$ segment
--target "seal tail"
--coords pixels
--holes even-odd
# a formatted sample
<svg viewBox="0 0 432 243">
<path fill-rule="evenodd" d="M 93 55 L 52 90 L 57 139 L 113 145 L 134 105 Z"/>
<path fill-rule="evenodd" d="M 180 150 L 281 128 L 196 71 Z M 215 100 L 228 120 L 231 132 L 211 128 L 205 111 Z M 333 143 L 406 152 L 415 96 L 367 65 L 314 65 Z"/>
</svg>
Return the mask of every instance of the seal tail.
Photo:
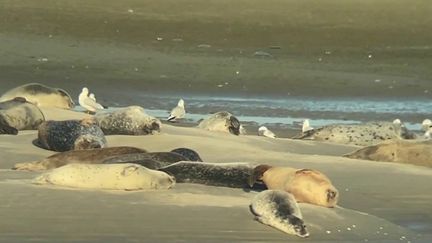
<svg viewBox="0 0 432 243">
<path fill-rule="evenodd" d="M 42 161 L 31 161 L 33 162 L 29 162 L 19 163 L 15 164 L 12 170 L 29 171 L 39 171 L 46 170 L 47 168 Z"/>
</svg>

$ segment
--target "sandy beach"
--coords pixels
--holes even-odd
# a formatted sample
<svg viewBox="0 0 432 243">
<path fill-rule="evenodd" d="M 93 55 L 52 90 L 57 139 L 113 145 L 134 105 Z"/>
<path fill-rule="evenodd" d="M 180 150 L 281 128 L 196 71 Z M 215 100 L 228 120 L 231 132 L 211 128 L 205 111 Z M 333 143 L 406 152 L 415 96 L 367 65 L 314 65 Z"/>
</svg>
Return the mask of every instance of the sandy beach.
<svg viewBox="0 0 432 243">
<path fill-rule="evenodd" d="M 313 116 L 317 119 L 344 121 L 392 120 L 397 118 L 417 124 L 432 113 L 414 109 L 430 100 L 432 93 L 432 57 L 431 6 L 429 0 L 352 0 L 304 1 L 266 0 L 171 0 L 161 1 L 139 0 L 75 0 L 3 0 L 0 7 L 0 94 L 16 86 L 34 82 L 65 89 L 75 100 L 84 85 L 97 94 L 98 101 L 111 107 L 138 105 L 164 112 L 174 106 L 180 97 L 185 98 L 187 111 L 202 117 L 219 109 L 232 111 L 232 106 L 219 97 L 244 98 L 235 101 L 242 109 L 251 111 L 250 117 L 290 117 L 290 123 Z M 432 242 L 432 169 L 413 165 L 349 159 L 341 156 L 360 147 L 289 139 L 301 127 L 277 121 L 272 128 L 282 138 L 272 139 L 255 136 L 260 121 L 250 122 L 244 126 L 250 131 L 246 137 L 199 130 L 194 119 L 180 124 L 163 124 L 160 134 L 144 136 L 107 136 L 109 146 L 133 146 L 152 151 L 169 151 L 180 146 L 197 150 L 205 162 L 253 162 L 281 166 L 317 169 L 328 175 L 341 194 L 338 207 L 331 209 L 301 203 L 300 207 L 311 236 L 305 239 L 285 234 L 255 221 L 248 207 L 257 191 L 182 183 L 169 190 L 128 192 L 87 190 L 35 185 L 30 182 L 41 173 L 10 170 L 15 163 L 35 161 L 55 153 L 32 145 L 38 131 L 20 131 L 17 136 L 0 134 L 0 242 L 310 242 Z M 312 99 L 310 106 L 334 105 L 335 110 L 296 110 L 284 104 L 269 111 L 269 104 L 247 103 L 247 99 L 268 98 Z M 46 120 L 80 119 L 88 116 L 81 112 L 49 108 L 42 108 Z M 354 98 L 354 104 L 379 99 L 385 106 L 382 112 L 376 112 L 372 101 L 351 114 L 338 112 L 339 105 Z M 200 96 L 192 110 L 188 110 L 188 103 L 195 96 Z M 402 105 L 411 101 L 412 113 Z M 220 102 L 213 105 L 212 96 Z M 330 103 L 322 103 L 322 99 L 330 99 Z"/>
<path fill-rule="evenodd" d="M 171 190 L 129 192 L 81 190 L 51 186 L 31 185 L 31 181 L 39 172 L 26 172 L 9 170 L 15 163 L 41 159 L 54 153 L 34 146 L 31 141 L 37 137 L 37 131 L 23 131 L 17 136 L 4 135 L 0 136 L 0 167 L 1 215 L 0 240 L 4 242 L 24 242 L 35 241 L 50 242 L 67 241 L 94 242 L 98 241 L 117 242 L 183 241 L 190 242 L 253 242 L 301 241 L 297 237 L 287 235 L 255 221 L 248 210 L 249 201 L 257 192 L 238 189 L 179 183 Z M 305 204 L 299 204 L 312 236 L 304 241 L 328 242 L 340 241 L 345 242 L 427 242 L 432 238 L 430 180 L 432 176 L 432 169 L 400 164 L 375 162 L 347 159 L 339 156 L 358 147 L 285 139 L 272 139 L 255 136 L 235 136 L 222 133 L 205 131 L 194 127 L 177 127 L 164 124 L 161 134 L 144 136 L 107 136 L 109 146 L 129 145 L 153 151 L 168 151 L 177 147 L 188 147 L 198 151 L 204 160 L 210 162 L 254 162 L 274 165 L 318 169 L 327 174 L 341 193 L 339 207 L 331 209 Z M 56 109 L 43 109 L 46 118 L 56 120 L 82 118 L 86 114 Z"/>
</svg>

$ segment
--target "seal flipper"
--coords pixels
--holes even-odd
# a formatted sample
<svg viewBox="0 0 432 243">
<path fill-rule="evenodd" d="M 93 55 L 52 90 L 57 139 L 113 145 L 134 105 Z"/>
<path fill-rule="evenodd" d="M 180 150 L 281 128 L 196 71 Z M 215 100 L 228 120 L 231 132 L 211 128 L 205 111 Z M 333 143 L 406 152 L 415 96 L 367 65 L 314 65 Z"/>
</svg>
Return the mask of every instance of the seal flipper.
<svg viewBox="0 0 432 243">
<path fill-rule="evenodd" d="M 16 135 L 18 134 L 18 130 L 15 128 L 8 125 L 2 124 L 4 125 L 0 125 L 0 134 L 7 134 Z"/>
</svg>

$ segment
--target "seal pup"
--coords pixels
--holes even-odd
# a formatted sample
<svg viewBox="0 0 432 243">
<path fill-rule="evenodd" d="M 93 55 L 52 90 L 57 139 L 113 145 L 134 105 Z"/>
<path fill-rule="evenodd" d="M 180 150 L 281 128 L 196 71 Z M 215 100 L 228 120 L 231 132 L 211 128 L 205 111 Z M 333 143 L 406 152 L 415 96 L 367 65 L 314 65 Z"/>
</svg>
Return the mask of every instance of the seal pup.
<svg viewBox="0 0 432 243">
<path fill-rule="evenodd" d="M 240 133 L 240 129 L 241 125 L 238 119 L 230 113 L 225 111 L 221 111 L 214 114 L 213 114 L 207 118 L 202 120 L 199 124 L 198 127 L 209 131 L 214 131 L 227 132 L 235 135 L 239 135 Z"/>
<path fill-rule="evenodd" d="M 45 121 L 45 117 L 39 108 L 35 105 L 31 103 L 26 101 L 25 98 L 19 97 L 14 98 L 14 99 L 0 103 L 0 124 L 4 127 L 12 127 L 18 130 L 36 130 L 41 123 Z"/>
<path fill-rule="evenodd" d="M 143 108 L 139 106 L 129 106 L 129 107 L 118 109 L 114 111 L 110 112 L 105 112 L 96 114 L 95 117 L 99 125 L 105 134 L 106 135 L 142 135 L 155 134 L 160 132 L 161 124 L 160 120 L 146 114 Z"/>
<path fill-rule="evenodd" d="M 250 206 L 250 210 L 255 216 L 255 220 L 261 223 L 275 228 L 285 233 L 295 235 L 301 237 L 308 237 L 309 234 L 304 223 L 302 215 L 297 203 L 293 195 L 287 192 L 279 190 L 266 190 L 257 194 L 252 200 Z"/>
<path fill-rule="evenodd" d="M 428 140 L 412 140 L 390 140 L 379 144 L 366 147 L 360 149 L 348 154 L 344 155 L 344 157 L 355 159 L 359 159 L 377 161 L 389 162 L 406 163 L 416 165 L 432 167 L 432 141 Z"/>
<path fill-rule="evenodd" d="M 256 180 L 256 171 L 257 165 L 248 163 L 214 163 L 200 162 L 200 163 L 188 161 L 181 161 L 158 169 L 174 176 L 178 183 L 192 183 L 216 186 L 221 186 L 239 188 L 252 188 Z"/>
<path fill-rule="evenodd" d="M 260 126 L 258 130 L 258 134 L 259 136 L 263 136 L 271 138 L 276 138 L 275 134 L 266 127 L 264 126 Z"/>
<path fill-rule="evenodd" d="M 200 156 L 197 152 L 191 149 L 187 148 L 177 148 L 170 151 L 170 152 L 179 154 L 185 157 L 190 161 L 197 161 L 201 162 L 203 161 Z"/>
<path fill-rule="evenodd" d="M 86 118 L 81 120 L 76 120 L 54 121 L 52 120 L 43 122 L 38 129 L 38 139 L 34 141 L 34 145 L 50 150 L 61 152 L 70 150 L 74 150 L 106 147 L 107 143 L 104 133 L 93 118 Z"/>
<path fill-rule="evenodd" d="M 52 169 L 60 167 L 65 165 L 74 163 L 93 164 L 99 164 L 104 163 L 104 161 L 108 159 L 116 156 L 132 154 L 139 153 L 147 153 L 146 150 L 134 147 L 124 146 L 120 146 L 118 147 L 111 147 L 90 149 L 76 150 L 72 150 L 64 152 L 57 153 L 38 161 L 19 163 L 15 164 L 15 166 L 11 169 L 20 170 L 24 170 L 35 171 Z"/>
<path fill-rule="evenodd" d="M 256 178 L 262 180 L 268 189 L 283 190 L 287 192 L 292 193 L 298 202 L 308 203 L 326 207 L 333 207 L 337 204 L 339 196 L 338 190 L 333 186 L 329 178 L 319 171 L 310 169 L 299 169 L 287 167 L 275 167 L 269 166 L 266 168 L 261 168 L 262 176 Z"/>
<path fill-rule="evenodd" d="M 96 102 L 95 98 L 93 99 L 89 97 L 89 91 L 87 87 L 83 87 L 81 93 L 80 93 L 78 98 L 80 106 L 84 108 L 87 112 L 91 112 L 95 113 L 98 110 L 103 110 L 104 108 L 102 105 Z"/>
<path fill-rule="evenodd" d="M 355 124 L 347 125 L 349 124 L 330 125 L 315 129 L 293 137 L 293 139 L 306 139 L 320 141 L 327 141 L 336 143 L 347 144 L 362 146 L 367 146 L 379 143 L 385 140 L 394 139 L 412 139 L 416 136 L 403 125 L 390 122 L 370 122 L 363 124 Z"/>
<path fill-rule="evenodd" d="M 168 118 L 167 117 L 167 121 L 169 121 L 173 122 L 179 119 L 181 119 L 185 117 L 186 111 L 185 113 L 184 100 L 182 99 L 181 98 L 178 102 L 177 106 L 172 109 Z"/>
<path fill-rule="evenodd" d="M 25 98 L 28 102 L 32 103 L 40 107 L 52 107 L 64 109 L 72 109 L 75 105 L 71 97 L 65 90 L 58 88 L 53 88 L 42 84 L 36 83 L 29 83 L 12 89 L 3 94 L 0 98 L 0 102 L 10 100 L 16 97 L 21 97 Z"/>
<path fill-rule="evenodd" d="M 175 179 L 171 176 L 161 171 L 151 170 L 136 164 L 71 164 L 58 168 L 54 169 L 45 173 L 34 179 L 33 183 L 41 185 L 48 184 L 67 187 L 93 189 L 116 190 L 145 190 L 168 189 L 175 185 Z"/>
</svg>

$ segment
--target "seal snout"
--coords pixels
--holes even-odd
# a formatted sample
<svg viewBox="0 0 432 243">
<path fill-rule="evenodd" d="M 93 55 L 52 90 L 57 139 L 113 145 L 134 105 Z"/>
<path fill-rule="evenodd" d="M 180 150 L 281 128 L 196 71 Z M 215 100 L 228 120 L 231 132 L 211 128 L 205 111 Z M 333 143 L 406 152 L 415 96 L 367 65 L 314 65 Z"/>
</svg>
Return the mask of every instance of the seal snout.
<svg viewBox="0 0 432 243">
<path fill-rule="evenodd" d="M 327 201 L 329 202 L 333 200 L 337 197 L 337 192 L 333 190 L 329 189 L 327 191 Z"/>
</svg>

